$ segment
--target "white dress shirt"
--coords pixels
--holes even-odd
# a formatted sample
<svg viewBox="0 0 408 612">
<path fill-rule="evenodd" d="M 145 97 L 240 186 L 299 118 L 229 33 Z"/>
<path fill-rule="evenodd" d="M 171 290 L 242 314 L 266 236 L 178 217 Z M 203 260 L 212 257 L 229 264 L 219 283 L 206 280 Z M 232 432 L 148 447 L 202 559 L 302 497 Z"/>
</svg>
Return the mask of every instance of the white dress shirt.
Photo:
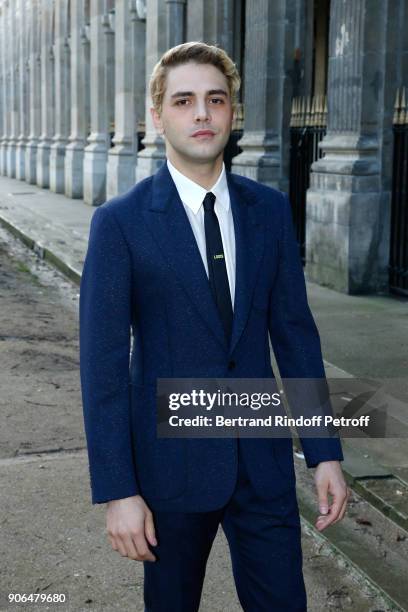
<svg viewBox="0 0 408 612">
<path fill-rule="evenodd" d="M 207 190 L 187 177 L 174 167 L 167 158 L 167 166 L 175 184 L 189 220 L 208 276 L 208 269 L 206 249 L 203 200 L 207 192 L 212 192 L 216 197 L 214 209 L 217 216 L 220 228 L 230 289 L 232 306 L 234 307 L 235 283 L 236 258 L 235 253 L 235 239 L 233 218 L 224 162 L 223 163 L 222 170 L 216 182 L 212 188 Z"/>
</svg>

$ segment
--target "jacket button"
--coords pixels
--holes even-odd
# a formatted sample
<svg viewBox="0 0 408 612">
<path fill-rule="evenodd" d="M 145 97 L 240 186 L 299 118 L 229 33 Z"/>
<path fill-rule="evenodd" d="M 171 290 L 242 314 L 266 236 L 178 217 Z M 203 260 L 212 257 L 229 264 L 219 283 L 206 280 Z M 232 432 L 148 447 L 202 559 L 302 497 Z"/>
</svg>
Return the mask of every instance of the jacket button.
<svg viewBox="0 0 408 612">
<path fill-rule="evenodd" d="M 228 364 L 228 370 L 233 370 L 235 368 L 236 364 L 234 360 L 230 360 Z"/>
</svg>

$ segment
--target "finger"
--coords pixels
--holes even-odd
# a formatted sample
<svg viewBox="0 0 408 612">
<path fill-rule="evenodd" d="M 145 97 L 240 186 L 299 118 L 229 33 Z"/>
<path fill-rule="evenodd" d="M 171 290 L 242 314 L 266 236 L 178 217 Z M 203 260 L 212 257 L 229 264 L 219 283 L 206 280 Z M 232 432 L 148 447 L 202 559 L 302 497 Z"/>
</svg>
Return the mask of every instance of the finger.
<svg viewBox="0 0 408 612">
<path fill-rule="evenodd" d="M 342 506 L 339 516 L 337 520 L 341 520 L 344 516 L 345 515 L 348 503 L 349 496 L 348 493 L 347 493 Z"/>
<path fill-rule="evenodd" d="M 117 550 L 120 554 L 121 556 L 126 557 L 127 555 L 125 546 L 122 540 L 119 536 L 116 536 L 115 538 L 116 546 L 115 550 Z"/>
<path fill-rule="evenodd" d="M 118 550 L 118 549 L 116 541 L 114 537 L 110 535 L 108 535 L 108 538 L 112 547 L 114 550 Z"/>
<path fill-rule="evenodd" d="M 318 500 L 319 513 L 322 515 L 326 515 L 329 509 L 328 498 L 328 488 L 327 483 L 320 483 L 316 484 Z"/>
<path fill-rule="evenodd" d="M 345 501 L 340 511 L 339 515 L 335 521 L 333 522 L 336 523 L 340 521 L 344 518 L 346 511 L 347 505 L 346 501 Z"/>
<path fill-rule="evenodd" d="M 347 489 L 343 490 L 337 490 L 333 495 L 333 502 L 329 509 L 329 513 L 325 516 L 319 516 L 316 522 L 316 527 L 321 531 L 337 521 L 339 517 L 344 505 L 347 501 Z"/>
<path fill-rule="evenodd" d="M 347 508 L 348 503 L 350 495 L 350 491 L 348 488 L 347 493 L 338 517 L 334 522 L 337 522 L 343 519 L 345 515 Z"/>
<path fill-rule="evenodd" d="M 154 561 L 156 560 L 156 558 L 149 548 L 146 540 L 143 533 L 139 533 L 139 534 L 133 537 L 133 541 L 136 547 L 137 553 L 141 560 Z"/>
<path fill-rule="evenodd" d="M 333 523 L 338 516 L 340 512 L 342 505 L 336 499 L 331 506 L 327 515 L 322 515 L 318 517 L 316 524 L 317 528 L 321 530 L 326 528 Z"/>
<path fill-rule="evenodd" d="M 318 530 L 322 531 L 331 525 L 334 521 L 333 517 L 329 514 L 327 515 L 318 517 L 318 518 L 315 525 Z"/>
<path fill-rule="evenodd" d="M 126 552 L 126 556 L 131 559 L 136 560 L 140 560 L 139 555 L 132 538 L 130 534 L 122 537 L 123 542 Z"/>
<path fill-rule="evenodd" d="M 349 495 L 349 490 L 347 486 L 341 486 L 341 485 L 337 487 L 333 494 L 333 502 L 337 503 L 339 507 L 339 512 L 341 511 L 345 502 L 347 502 Z"/>
<path fill-rule="evenodd" d="M 156 546 L 157 544 L 157 540 L 155 535 L 155 531 L 153 519 L 153 515 L 151 513 L 147 513 L 146 515 L 145 522 L 145 534 L 148 541 L 151 545 Z"/>
</svg>

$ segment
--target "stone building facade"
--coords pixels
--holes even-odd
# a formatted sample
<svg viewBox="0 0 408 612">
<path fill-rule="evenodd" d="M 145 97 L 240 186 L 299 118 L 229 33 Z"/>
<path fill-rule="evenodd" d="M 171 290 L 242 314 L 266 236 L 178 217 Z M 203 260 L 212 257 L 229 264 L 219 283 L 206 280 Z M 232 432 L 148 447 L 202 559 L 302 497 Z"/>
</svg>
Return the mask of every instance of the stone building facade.
<svg viewBox="0 0 408 612">
<path fill-rule="evenodd" d="M 408 84 L 408 0 L 0 0 L 0 174 L 38 185 L 95 206 L 154 172 L 164 159 L 164 143 L 154 130 L 148 110 L 150 106 L 147 84 L 154 64 L 168 47 L 189 40 L 200 40 L 221 46 L 234 58 L 242 77 L 239 151 L 232 159 L 231 170 L 283 190 L 289 190 L 291 100 L 296 96 L 326 94 L 328 106 L 327 131 L 320 145 L 323 156 L 312 165 L 306 207 L 306 272 L 311 279 L 348 293 L 387 291 L 392 171 L 393 112 L 396 88 Z"/>
</svg>

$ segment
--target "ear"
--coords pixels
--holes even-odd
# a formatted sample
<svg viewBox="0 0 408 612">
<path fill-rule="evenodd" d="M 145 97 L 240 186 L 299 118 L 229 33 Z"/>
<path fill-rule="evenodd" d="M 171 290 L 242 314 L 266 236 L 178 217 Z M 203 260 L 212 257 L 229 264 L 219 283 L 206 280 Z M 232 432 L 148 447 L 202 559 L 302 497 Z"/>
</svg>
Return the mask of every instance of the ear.
<svg viewBox="0 0 408 612">
<path fill-rule="evenodd" d="M 151 106 L 150 111 L 154 125 L 158 134 L 163 135 L 164 133 L 163 125 L 162 124 L 161 117 L 157 110 L 153 107 L 152 108 Z"/>
</svg>

